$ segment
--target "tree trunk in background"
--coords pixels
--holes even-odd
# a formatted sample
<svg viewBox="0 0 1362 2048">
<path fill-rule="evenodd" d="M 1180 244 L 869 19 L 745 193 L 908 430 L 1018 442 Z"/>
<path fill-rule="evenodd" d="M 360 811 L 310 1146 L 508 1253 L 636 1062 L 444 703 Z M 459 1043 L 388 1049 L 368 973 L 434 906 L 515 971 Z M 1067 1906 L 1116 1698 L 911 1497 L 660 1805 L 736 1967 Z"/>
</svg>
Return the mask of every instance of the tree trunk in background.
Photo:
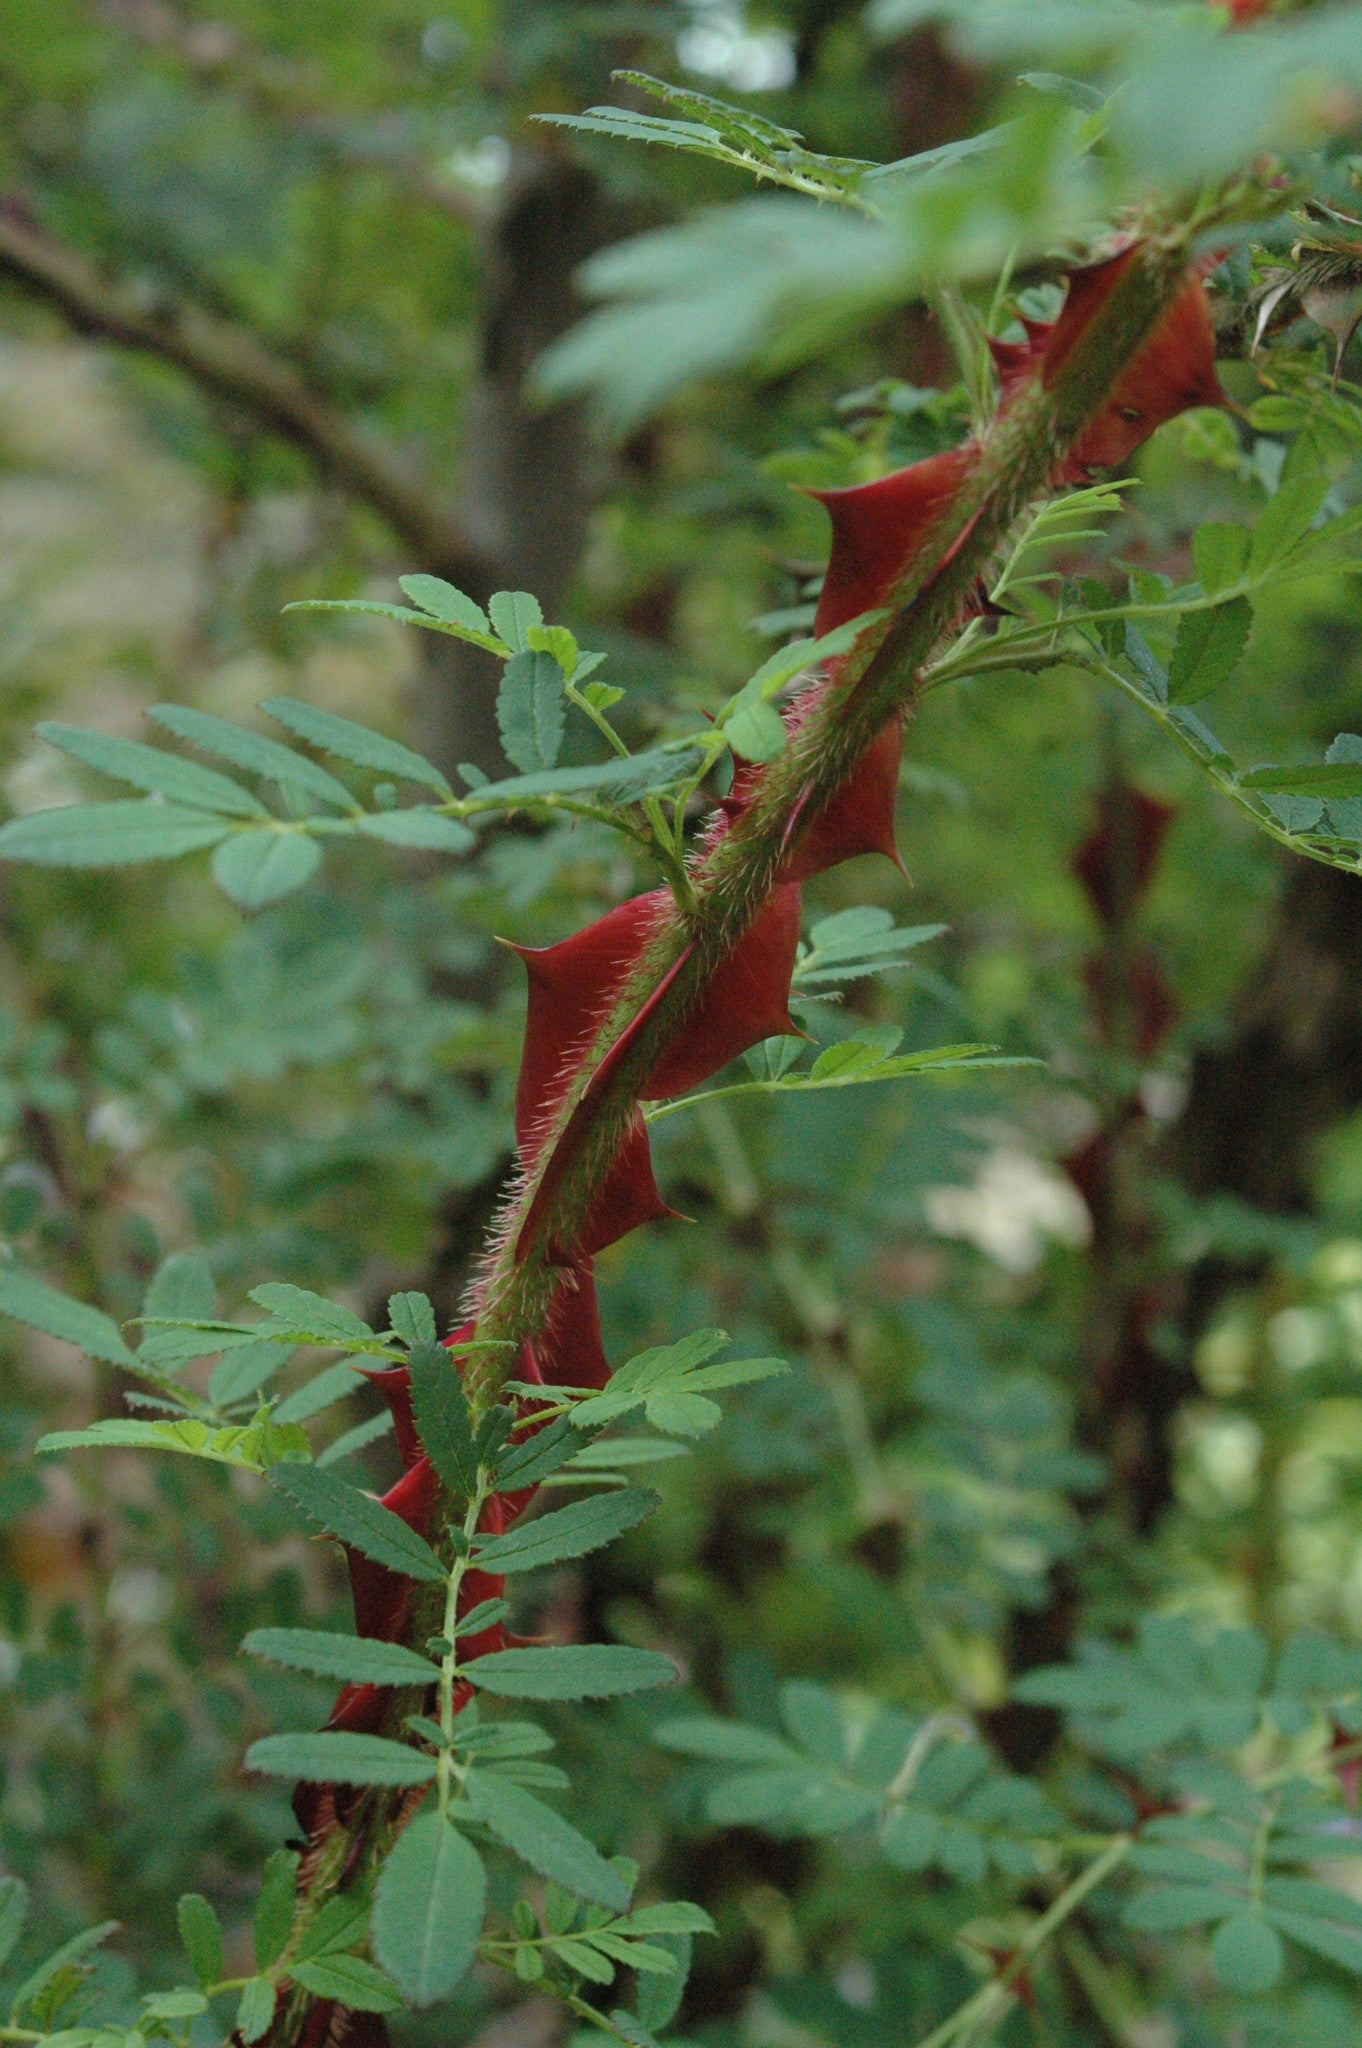
<svg viewBox="0 0 1362 2048">
<path fill-rule="evenodd" d="M 584 543 L 587 517 L 603 483 L 605 461 L 592 445 L 579 404 L 537 409 L 526 388 L 533 360 L 583 312 L 571 280 L 588 255 L 626 232 L 631 224 L 604 196 L 591 173 L 550 150 L 518 145 L 485 252 L 485 305 L 477 376 L 465 411 L 462 480 L 457 514 L 468 539 L 485 565 L 485 587 L 469 590 L 481 604 L 498 588 L 527 589 L 539 597 L 549 615 L 576 572 Z M 417 705 L 415 743 L 448 771 L 467 760 L 494 776 L 506 773 L 494 715 L 500 663 L 482 651 L 442 636 L 420 636 L 430 680 Z"/>
<path fill-rule="evenodd" d="M 1272 937 L 1245 985 L 1231 1033 L 1222 1044 L 1204 1048 L 1194 1056 L 1188 1100 L 1169 1140 L 1169 1162 L 1196 1195 L 1228 1194 L 1268 1212 L 1287 1214 L 1309 1212 L 1313 1149 L 1323 1133 L 1362 1104 L 1362 879 L 1303 859 L 1290 864 Z"/>
</svg>

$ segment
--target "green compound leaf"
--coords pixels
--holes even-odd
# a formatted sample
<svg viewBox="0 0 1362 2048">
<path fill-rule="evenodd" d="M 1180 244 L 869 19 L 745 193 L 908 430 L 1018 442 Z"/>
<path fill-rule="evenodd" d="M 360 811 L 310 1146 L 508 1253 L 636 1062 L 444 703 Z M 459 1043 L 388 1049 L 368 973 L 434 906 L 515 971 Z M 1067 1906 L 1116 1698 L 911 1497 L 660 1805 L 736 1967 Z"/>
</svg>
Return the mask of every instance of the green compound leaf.
<svg viewBox="0 0 1362 2048">
<path fill-rule="evenodd" d="M 578 1645 L 563 1647 L 511 1649 L 491 1653 L 461 1667 L 461 1675 L 476 1687 L 503 1697 L 560 1700 L 609 1697 L 676 1683 L 680 1674 L 670 1658 L 659 1652 L 612 1645 Z"/>
<path fill-rule="evenodd" d="M 702 1434 L 716 1425 L 721 1416 L 716 1404 L 699 1398 L 712 1390 L 756 1382 L 789 1371 L 784 1361 L 773 1359 L 730 1360 L 716 1364 L 708 1363 L 729 1341 L 726 1331 L 704 1328 L 669 1346 L 656 1347 L 635 1356 L 614 1374 L 605 1390 L 575 1407 L 572 1420 L 580 1427 L 594 1430 L 642 1406 L 656 1428 L 690 1436 Z"/>
<path fill-rule="evenodd" d="M 507 1847 L 541 1875 L 550 1878 L 578 1896 L 590 1899 L 617 1912 L 627 1911 L 632 1889 L 586 1838 L 549 1807 L 509 1779 L 482 1769 L 469 1769 L 465 1781 L 465 1793 L 475 1816 Z"/>
<path fill-rule="evenodd" d="M 428 1782 L 436 1773 L 435 1760 L 406 1745 L 378 1736 L 338 1731 L 285 1733 L 259 1739 L 246 1751 L 245 1768 L 267 1775 L 314 1782 L 359 1785 L 414 1785 Z"/>
<path fill-rule="evenodd" d="M 432 1683 L 439 1677 L 439 1666 L 403 1645 L 332 1632 L 297 1628 L 261 1628 L 248 1633 L 240 1647 L 250 1655 L 291 1668 L 350 1683 L 401 1686 Z"/>
<path fill-rule="evenodd" d="M 479 1545 L 475 1554 L 478 1569 L 507 1574 L 530 1570 L 586 1554 L 604 1546 L 651 1514 L 661 1498 L 651 1490 L 630 1488 L 609 1496 L 581 1502 L 545 1515 Z"/>
<path fill-rule="evenodd" d="M 54 866 L 85 868 L 125 865 L 172 858 L 216 844 L 230 829 L 221 817 L 149 797 L 92 804 L 76 804 L 38 811 L 12 820 L 0 829 L 0 858 Z"/>
<path fill-rule="evenodd" d="M 272 1483 L 318 1526 L 391 1570 L 431 1583 L 444 1583 L 445 1571 L 433 1549 L 398 1516 L 375 1499 L 330 1472 L 311 1466 L 280 1466 L 270 1474 Z"/>
<path fill-rule="evenodd" d="M 460 1832 L 437 1812 L 418 1817 L 405 1830 L 382 1868 L 375 1893 L 371 1938 L 374 1955 L 414 2006 L 425 2007 L 447 1996 L 465 1976 L 474 1959 L 486 1904 L 486 1874 L 480 1857 Z"/>
<path fill-rule="evenodd" d="M 302 887 L 315 873 L 321 861 L 321 851 L 314 839 L 296 828 L 280 825 L 233 832 L 216 847 L 211 866 L 214 878 L 225 894 L 242 909 L 253 910 L 274 902 Z"/>
</svg>

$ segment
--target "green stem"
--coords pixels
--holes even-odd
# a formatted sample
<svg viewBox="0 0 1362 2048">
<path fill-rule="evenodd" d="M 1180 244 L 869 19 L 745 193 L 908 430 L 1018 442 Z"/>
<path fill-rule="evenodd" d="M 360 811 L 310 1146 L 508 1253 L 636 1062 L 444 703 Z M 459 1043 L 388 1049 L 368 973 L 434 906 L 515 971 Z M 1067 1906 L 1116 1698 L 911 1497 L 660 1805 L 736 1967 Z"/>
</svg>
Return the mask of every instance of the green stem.
<svg viewBox="0 0 1362 2048">
<path fill-rule="evenodd" d="M 917 2048 L 942 2048 L 1000 2019 L 1008 2007 L 1010 1988 L 1028 1968 L 1054 1933 L 1074 1914 L 1088 1896 L 1121 1864 L 1133 1845 L 1133 1837 L 1124 1835 L 1114 1838 L 1103 1852 L 1061 1892 L 1044 1914 L 1038 1918 L 1001 1970 L 939 2027 L 919 2043 Z"/>
<path fill-rule="evenodd" d="M 454 1731 L 454 1692 L 459 1677 L 457 1632 L 459 1595 L 469 1563 L 469 1549 L 457 1551 L 448 1577 L 442 1634 L 449 1646 L 442 1656 L 438 1688 L 439 1724 L 444 1738 L 438 1761 L 438 1800 L 441 1817 L 447 1813 L 451 1779 L 456 1771 L 452 1747 Z M 465 1543 L 471 1547 L 492 1484 L 486 1468 L 480 1466 L 473 1496 L 469 1501 L 462 1526 Z"/>
</svg>

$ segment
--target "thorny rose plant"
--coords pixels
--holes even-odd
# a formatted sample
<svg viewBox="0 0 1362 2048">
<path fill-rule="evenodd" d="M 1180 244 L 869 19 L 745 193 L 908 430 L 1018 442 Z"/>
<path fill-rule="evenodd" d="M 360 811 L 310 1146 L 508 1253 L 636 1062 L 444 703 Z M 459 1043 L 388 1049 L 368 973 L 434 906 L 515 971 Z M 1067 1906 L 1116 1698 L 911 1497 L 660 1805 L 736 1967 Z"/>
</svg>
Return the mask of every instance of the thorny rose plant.
<svg viewBox="0 0 1362 2048">
<path fill-rule="evenodd" d="M 1110 103 L 1088 79 L 1036 78 L 1046 106 L 953 153 L 889 168 L 821 158 L 749 113 L 636 76 L 669 114 L 601 108 L 567 125 L 721 157 L 920 248 L 917 279 L 953 338 L 975 426 L 962 444 L 857 487 L 821 492 L 832 541 L 809 638 L 779 649 L 713 717 L 633 754 L 610 718 L 621 693 L 529 593 L 501 592 L 486 609 L 430 575 L 401 580 L 409 605 L 338 602 L 471 642 L 505 662 L 497 714 L 512 778 L 464 772 L 461 795 L 433 764 L 383 734 L 290 698 L 262 706 L 297 745 L 173 704 L 152 715 L 193 754 L 51 725 L 50 742 L 145 795 L 33 813 L 0 832 L 6 858 L 94 868 L 211 850 L 216 881 L 248 911 L 306 882 L 336 837 L 466 857 L 484 820 L 587 818 L 609 825 L 655 867 L 658 882 L 552 947 L 520 949 L 529 1000 L 514 1116 L 520 1162 L 458 1327 L 442 1338 L 424 1295 L 394 1295 L 386 1330 L 291 1284 L 255 1287 L 256 1317 L 219 1319 L 207 1264 L 180 1252 L 158 1274 L 132 1343 L 109 1319 L 15 1268 L 0 1275 L 0 1307 L 133 1375 L 132 1416 L 46 1438 L 45 1452 L 116 1443 L 247 1469 L 345 1551 L 355 1630 L 256 1629 L 244 1653 L 341 1683 L 326 1727 L 257 1740 L 244 1768 L 295 1782 L 296 1839 L 269 1859 L 255 1912 L 255 1972 L 228 1978 L 216 1913 L 197 1893 L 180 1900 L 180 1930 L 198 1988 L 152 1995 L 126 2026 L 81 2019 L 82 1974 L 112 1924 L 81 1934 L 16 1989 L 4 2038 L 78 2048 L 162 2037 L 330 2047 L 385 2039 L 384 2014 L 446 1999 L 480 1958 L 552 1993 L 596 2036 L 647 2046 L 678 2014 L 700 1908 L 637 1894 L 639 1867 L 602 1854 L 550 1801 L 568 1783 L 519 1702 L 610 1699 L 675 1682 L 664 1654 L 615 1644 L 535 1645 L 512 1627 L 521 1576 L 601 1548 L 648 1516 L 657 1499 L 632 1472 L 716 1424 L 714 1392 L 780 1374 L 779 1359 L 731 1359 L 724 1332 L 703 1329 L 610 1368 L 601 1343 L 593 1262 L 624 1234 L 669 1213 L 652 1171 L 648 1123 L 717 1094 L 858 1086 L 1000 1063 L 982 1044 L 903 1054 L 871 1036 L 804 1053 L 799 990 L 896 960 L 921 935 L 862 926 L 801 942 L 804 883 L 861 854 L 897 858 L 893 817 L 906 724 L 922 695 L 957 680 L 1070 667 L 1133 699 L 1255 824 L 1305 857 L 1358 869 L 1359 842 L 1340 806 L 1362 794 L 1362 744 L 1344 735 L 1322 766 L 1237 770 L 1194 706 L 1232 673 L 1266 588 L 1353 558 L 1359 393 L 1309 353 L 1273 358 L 1279 387 L 1258 419 L 1288 444 L 1256 524 L 1202 526 L 1189 585 L 1146 572 L 1070 582 L 1059 566 L 1121 501 L 1108 478 L 1157 428 L 1191 408 L 1223 407 L 1216 343 L 1269 345 L 1321 244 L 1346 282 L 1350 234 L 1349 103 L 1315 104 L 1299 136 L 1299 98 L 1333 31 L 1362 41 L 1357 15 L 1319 16 L 1321 42 L 1235 31 L 1219 11 L 1132 9 L 1099 33 L 1089 62 L 1130 68 Z M 1151 1623 L 1136 1644 L 1023 1680 L 1021 1697 L 1075 1713 L 1074 1739 L 1109 1780 L 1108 1819 L 1008 1770 L 959 1717 L 848 1719 L 832 1693 L 787 1687 L 784 1736 L 716 1718 L 663 1721 L 659 1740 L 716 1768 L 710 1815 L 793 1833 L 860 1835 L 899 1870 L 972 1882 L 990 1866 L 1030 1914 L 923 2048 L 987 2034 L 1026 1998 L 1049 1941 L 1093 1913 L 1148 1936 L 1211 1927 L 1210 1962 L 1231 1991 L 1266 1994 L 1296 1950 L 1362 1972 L 1362 1908 L 1315 1868 L 1338 1851 L 1340 1770 L 1362 1748 L 1362 1667 L 1327 1641 L 1291 1646 L 1270 1672 L 1260 1641 Z M 989 273 L 1000 187 L 1028 136 L 1053 181 L 1098 196 L 1108 106 L 1121 158 L 1120 124 L 1181 36 L 1200 61 L 1232 59 L 1270 101 L 1256 154 L 1109 191 L 1111 219 L 1018 217 Z M 315 1457 L 301 1421 L 276 1416 L 270 1373 L 299 1344 L 325 1347 L 382 1393 L 404 1470 L 380 1501 L 334 1469 L 375 1424 Z M 1108 920 L 1119 862 L 1108 816 L 1079 856 L 1083 882 Z M 1137 799 L 1134 892 L 1148 880 L 1165 815 Z M 568 716 L 595 729 L 598 762 L 558 766 Z M 24 1888 L 5 1881 L 0 1940 L 19 1937 Z M 317 755 L 380 778 L 368 803 Z M 590 335 L 549 374 L 581 374 Z M 202 1393 L 181 1373 L 215 1358 Z"/>
</svg>

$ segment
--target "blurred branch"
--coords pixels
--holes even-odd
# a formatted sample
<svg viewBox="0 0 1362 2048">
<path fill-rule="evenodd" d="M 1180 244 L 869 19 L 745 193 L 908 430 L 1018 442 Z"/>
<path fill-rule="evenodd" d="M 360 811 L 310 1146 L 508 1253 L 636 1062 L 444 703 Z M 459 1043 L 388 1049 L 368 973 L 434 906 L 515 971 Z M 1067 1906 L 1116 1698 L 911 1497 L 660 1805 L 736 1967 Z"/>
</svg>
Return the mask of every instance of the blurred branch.
<svg viewBox="0 0 1362 2048">
<path fill-rule="evenodd" d="M 488 569 L 431 492 L 410 476 L 396 454 L 362 433 L 248 329 L 189 302 L 177 302 L 104 278 L 86 258 L 0 206 L 0 272 L 54 304 L 78 330 L 153 355 L 180 368 L 202 388 L 248 412 L 261 426 L 300 449 L 326 474 L 381 514 L 424 569 L 462 585 L 483 585 Z"/>
</svg>

